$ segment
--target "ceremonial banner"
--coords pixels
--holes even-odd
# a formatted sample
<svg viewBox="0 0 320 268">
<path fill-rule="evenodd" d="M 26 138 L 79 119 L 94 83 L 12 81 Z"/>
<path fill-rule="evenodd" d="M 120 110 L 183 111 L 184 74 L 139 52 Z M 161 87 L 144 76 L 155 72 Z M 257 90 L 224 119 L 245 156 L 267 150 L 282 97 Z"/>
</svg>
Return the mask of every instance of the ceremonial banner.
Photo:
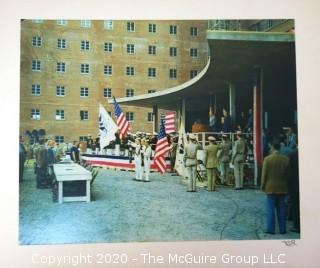
<svg viewBox="0 0 320 268">
<path fill-rule="evenodd" d="M 106 146 L 108 146 L 111 141 L 116 139 L 115 138 L 115 133 L 117 132 L 118 128 L 108 113 L 102 105 L 100 103 L 99 108 L 99 123 L 100 143 L 100 148 L 102 149 Z"/>
<path fill-rule="evenodd" d="M 179 138 L 178 143 L 176 155 L 175 167 L 174 167 L 177 172 L 180 176 L 187 177 L 187 174 L 186 169 L 184 166 L 183 158 L 184 156 L 184 148 L 187 143 L 187 141 L 184 123 L 183 124 L 183 120 L 181 120 L 181 122 L 178 134 L 179 134 Z"/>
</svg>

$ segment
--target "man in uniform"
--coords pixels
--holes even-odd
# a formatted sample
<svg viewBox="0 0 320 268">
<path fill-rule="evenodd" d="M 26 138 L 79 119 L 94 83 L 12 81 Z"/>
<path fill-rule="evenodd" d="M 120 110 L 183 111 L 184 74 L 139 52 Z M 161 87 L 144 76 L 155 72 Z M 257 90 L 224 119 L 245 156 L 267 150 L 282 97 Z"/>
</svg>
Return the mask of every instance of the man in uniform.
<svg viewBox="0 0 320 268">
<path fill-rule="evenodd" d="M 144 143 L 143 151 L 144 163 L 144 169 L 145 177 L 144 181 L 146 182 L 149 182 L 150 167 L 151 161 L 152 150 L 150 144 L 149 145 L 149 140 L 145 140 Z"/>
<path fill-rule="evenodd" d="M 207 191 L 215 191 L 215 186 L 216 176 L 218 164 L 217 154 L 220 149 L 222 149 L 222 145 L 217 145 L 215 142 L 216 139 L 212 136 L 207 137 L 209 141 L 209 145 L 205 147 L 204 156 L 204 163 L 206 167 L 207 171 L 207 178 L 208 182 L 207 187 Z"/>
<path fill-rule="evenodd" d="M 136 138 L 134 143 L 129 144 L 133 147 L 133 151 L 135 167 L 135 179 L 133 180 L 142 181 L 143 170 L 142 161 L 142 149 L 141 140 L 138 138 Z"/>
<path fill-rule="evenodd" d="M 185 146 L 184 155 L 184 163 L 187 170 L 189 182 L 188 185 L 188 192 L 196 192 L 196 177 L 197 157 L 197 153 L 198 149 L 201 149 L 201 144 L 200 146 L 197 142 L 195 134 L 191 134 L 189 135 L 190 143 Z"/>
<path fill-rule="evenodd" d="M 243 180 L 244 174 L 243 174 L 245 158 L 246 156 L 246 144 L 243 138 L 242 137 L 242 133 L 241 131 L 237 131 L 237 139 L 234 145 L 233 150 L 232 157 L 232 161 L 231 161 L 234 166 L 235 186 L 235 190 L 238 190 L 243 189 Z"/>
<path fill-rule="evenodd" d="M 272 153 L 264 159 L 262 170 L 261 183 L 261 190 L 265 192 L 267 196 L 267 229 L 266 233 L 275 234 L 275 208 L 277 212 L 277 217 L 279 226 L 279 230 L 280 234 L 286 234 L 286 212 L 285 199 L 288 192 L 289 163 L 289 158 L 279 153 L 280 145 L 280 139 L 275 139 L 272 144 Z"/>
<path fill-rule="evenodd" d="M 232 147 L 232 145 L 228 137 L 228 135 L 224 134 L 222 136 L 222 146 L 221 150 L 218 155 L 218 159 L 220 164 L 221 178 L 221 184 L 226 185 L 227 185 L 229 169 L 230 157 L 230 151 Z"/>
</svg>

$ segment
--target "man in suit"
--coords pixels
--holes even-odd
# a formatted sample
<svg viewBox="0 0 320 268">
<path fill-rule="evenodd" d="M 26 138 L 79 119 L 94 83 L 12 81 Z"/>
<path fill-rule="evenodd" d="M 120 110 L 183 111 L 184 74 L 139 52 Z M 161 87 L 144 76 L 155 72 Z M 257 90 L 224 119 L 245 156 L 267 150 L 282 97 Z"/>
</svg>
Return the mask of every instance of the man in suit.
<svg viewBox="0 0 320 268">
<path fill-rule="evenodd" d="M 201 149 L 201 144 L 200 146 L 197 142 L 196 137 L 193 133 L 189 135 L 190 143 L 185 146 L 184 155 L 184 164 L 187 170 L 188 177 L 189 181 L 188 186 L 188 192 L 196 192 L 196 177 L 197 157 L 197 153 L 198 149 Z"/>
<path fill-rule="evenodd" d="M 222 147 L 220 152 L 218 155 L 218 159 L 220 164 L 221 176 L 221 182 L 223 185 L 227 185 L 229 169 L 230 157 L 230 151 L 232 147 L 231 141 L 230 140 L 226 134 L 223 134 L 222 137 Z"/>
<path fill-rule="evenodd" d="M 243 189 L 243 180 L 244 174 L 243 172 L 244 168 L 244 164 L 246 156 L 247 147 L 246 143 L 243 138 L 242 135 L 241 131 L 237 131 L 237 139 L 234 145 L 232 155 L 232 159 L 231 161 L 234 166 L 235 186 L 235 190 L 238 190 Z"/>
<path fill-rule="evenodd" d="M 272 146 L 272 153 L 264 159 L 262 171 L 261 184 L 261 190 L 265 192 L 267 196 L 267 229 L 266 233 L 275 234 L 275 215 L 274 213 L 276 208 L 277 213 L 277 217 L 278 221 L 280 234 L 286 234 L 286 213 L 285 198 L 288 191 L 289 162 L 289 158 L 279 153 L 280 145 L 280 139 L 274 139 Z"/>
<path fill-rule="evenodd" d="M 205 147 L 204 156 L 204 163 L 206 167 L 207 171 L 207 178 L 208 182 L 207 187 L 207 191 L 215 191 L 215 185 L 218 162 L 217 154 L 220 149 L 222 149 L 222 145 L 218 145 L 215 143 L 216 139 L 212 136 L 208 136 L 209 145 Z"/>
</svg>

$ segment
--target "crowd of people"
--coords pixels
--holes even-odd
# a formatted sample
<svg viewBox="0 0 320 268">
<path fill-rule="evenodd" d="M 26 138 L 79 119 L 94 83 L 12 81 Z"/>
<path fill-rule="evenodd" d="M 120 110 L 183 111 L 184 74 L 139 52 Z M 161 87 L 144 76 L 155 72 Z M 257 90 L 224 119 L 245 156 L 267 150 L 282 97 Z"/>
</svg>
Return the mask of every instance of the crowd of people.
<svg viewBox="0 0 320 268">
<path fill-rule="evenodd" d="M 203 146 L 198 143 L 196 135 L 188 134 L 187 143 L 178 145 L 178 133 L 167 135 L 168 142 L 170 147 L 169 155 L 171 166 L 171 172 L 175 172 L 175 165 L 177 153 L 183 154 L 183 163 L 188 175 L 188 181 L 187 192 L 196 192 L 198 158 L 197 160 L 197 150 L 203 150 L 204 154 L 203 163 L 206 169 L 207 191 L 217 191 L 217 185 L 233 186 L 236 191 L 244 188 L 244 170 L 248 152 L 252 146 L 250 133 L 245 135 L 241 131 L 241 123 L 236 133 L 236 140 L 232 142 L 228 134 L 222 132 L 218 135 L 212 135 L 207 138 L 208 146 Z M 273 136 L 265 130 L 263 134 L 263 152 L 264 160 L 261 175 L 261 190 L 267 194 L 267 233 L 275 233 L 275 219 L 274 212 L 277 212 L 280 233 L 286 233 L 286 218 L 287 214 L 286 204 L 290 204 L 290 215 L 294 222 L 294 230 L 300 232 L 299 205 L 299 191 L 297 135 L 294 128 L 290 127 Z M 90 134 L 85 140 L 68 143 L 57 144 L 52 140 L 47 140 L 40 138 L 38 142 L 25 149 L 23 137 L 20 136 L 20 145 L 19 149 L 20 161 L 19 165 L 20 169 L 19 180 L 23 181 L 23 171 L 24 163 L 27 157 L 35 159 L 35 168 L 37 188 L 51 187 L 51 181 L 45 180 L 53 174 L 53 164 L 61 160 L 64 155 L 69 154 L 72 161 L 80 164 L 81 158 L 81 153 L 98 153 L 104 150 L 117 148 L 128 151 L 129 161 L 135 164 L 135 181 L 150 182 L 150 166 L 157 142 L 157 133 L 144 133 L 138 132 L 134 134 L 130 133 L 124 139 L 120 139 L 117 133 L 114 140 L 106 148 L 100 148 L 99 137 L 94 140 Z M 233 168 L 234 185 L 230 180 L 230 172 Z M 250 130 L 250 118 L 243 129 Z M 224 123 L 228 121 L 228 113 L 224 111 Z M 243 125 L 246 120 L 242 119 Z M 227 133 L 229 129 L 224 129 Z"/>
</svg>

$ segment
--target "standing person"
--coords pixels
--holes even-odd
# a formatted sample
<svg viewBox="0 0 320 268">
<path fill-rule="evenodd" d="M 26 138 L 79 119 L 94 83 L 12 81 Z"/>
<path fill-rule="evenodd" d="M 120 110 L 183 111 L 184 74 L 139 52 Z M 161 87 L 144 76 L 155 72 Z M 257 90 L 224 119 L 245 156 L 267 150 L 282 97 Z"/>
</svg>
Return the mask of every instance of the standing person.
<svg viewBox="0 0 320 268">
<path fill-rule="evenodd" d="M 140 181 L 142 181 L 143 170 L 142 163 L 142 150 L 141 141 L 138 137 L 137 139 L 136 137 L 135 142 L 130 145 L 133 147 L 133 151 L 135 167 L 135 180 Z"/>
<path fill-rule="evenodd" d="M 19 182 L 22 182 L 23 180 L 24 166 L 26 158 L 26 150 L 23 143 L 24 141 L 23 137 L 20 134 L 19 139 Z"/>
<path fill-rule="evenodd" d="M 210 106 L 209 117 L 209 130 L 212 132 L 217 132 L 217 121 L 216 116 L 214 112 Z"/>
<path fill-rule="evenodd" d="M 290 231 L 300 233 L 300 213 L 299 186 L 299 172 L 298 149 L 296 149 L 289 155 L 290 163 L 290 167 L 289 176 L 290 174 L 289 190 L 291 205 L 291 210 L 293 223 L 293 227 Z"/>
<path fill-rule="evenodd" d="M 289 129 L 288 127 L 287 134 L 287 146 L 291 149 L 293 150 L 296 149 L 297 143 L 297 134 L 295 132 L 294 127 L 290 127 Z"/>
<path fill-rule="evenodd" d="M 174 136 L 171 136 L 170 139 L 170 152 L 169 150 L 170 158 L 171 172 L 174 173 L 174 168 L 176 160 L 176 155 L 177 147 L 178 145 L 176 140 Z"/>
<path fill-rule="evenodd" d="M 245 127 L 247 122 L 245 115 L 246 114 L 242 111 L 240 114 L 240 116 L 237 122 L 237 129 L 241 131 L 245 131 Z"/>
<path fill-rule="evenodd" d="M 276 208 L 280 234 L 286 234 L 286 210 L 285 199 L 288 192 L 289 159 L 288 157 L 284 156 L 279 153 L 280 145 L 279 139 L 274 139 L 272 145 L 272 153 L 264 159 L 262 170 L 261 185 L 261 190 L 266 193 L 267 197 L 267 229 L 266 233 L 275 234 L 275 217 L 274 213 Z"/>
<path fill-rule="evenodd" d="M 47 154 L 48 156 L 48 169 L 49 175 L 52 175 L 53 173 L 53 165 L 55 162 L 55 154 L 54 149 L 55 145 L 55 141 L 51 140 L 49 140 L 47 144 L 48 144 Z"/>
<path fill-rule="evenodd" d="M 221 123 L 222 123 L 222 127 L 221 131 L 224 133 L 230 133 L 231 131 L 231 119 L 229 115 L 227 110 L 225 109 L 223 109 L 223 115 Z"/>
<path fill-rule="evenodd" d="M 71 160 L 76 163 L 80 163 L 79 145 L 80 144 L 76 141 L 73 141 L 73 144 L 70 150 L 70 152 Z"/>
<path fill-rule="evenodd" d="M 88 134 L 88 136 L 86 142 L 87 153 L 90 154 L 92 153 L 93 147 L 93 140 L 91 134 Z"/>
<path fill-rule="evenodd" d="M 36 151 L 36 163 L 37 167 L 36 170 L 37 176 L 36 178 L 37 182 L 36 187 L 40 189 L 45 187 L 44 182 L 44 180 L 47 174 L 48 165 L 48 161 L 47 148 L 46 148 L 44 139 L 40 139 L 39 142 L 39 146 Z"/>
<path fill-rule="evenodd" d="M 222 137 L 222 146 L 218 159 L 220 164 L 221 176 L 221 184 L 226 185 L 227 185 L 229 171 L 230 155 L 230 150 L 232 149 L 232 145 L 230 140 L 226 134 L 223 134 Z"/>
<path fill-rule="evenodd" d="M 144 169 L 145 177 L 144 181 L 149 182 L 150 167 L 151 161 L 152 150 L 150 144 L 149 145 L 149 140 L 145 140 L 144 143 L 143 156 L 144 154 Z"/>
<path fill-rule="evenodd" d="M 190 134 L 189 137 L 190 143 L 189 143 L 185 146 L 184 153 L 184 163 L 187 170 L 189 182 L 188 185 L 188 192 L 196 192 L 196 177 L 197 157 L 197 153 L 198 149 L 201 149 L 201 147 L 197 142 L 196 137 L 194 134 Z"/>
<path fill-rule="evenodd" d="M 204 154 L 204 163 L 206 167 L 207 171 L 207 178 L 208 182 L 207 187 L 207 191 L 215 191 L 215 184 L 217 171 L 218 163 L 217 154 L 220 149 L 222 149 L 222 146 L 215 143 L 216 139 L 212 136 L 208 136 L 209 145 L 205 147 Z"/>
<path fill-rule="evenodd" d="M 234 145 L 232 155 L 232 159 L 231 161 L 234 166 L 235 186 L 235 190 L 238 190 L 243 189 L 243 182 L 244 172 L 243 174 L 245 158 L 246 156 L 247 146 L 242 136 L 242 132 L 241 131 L 237 131 L 237 139 Z"/>
</svg>

